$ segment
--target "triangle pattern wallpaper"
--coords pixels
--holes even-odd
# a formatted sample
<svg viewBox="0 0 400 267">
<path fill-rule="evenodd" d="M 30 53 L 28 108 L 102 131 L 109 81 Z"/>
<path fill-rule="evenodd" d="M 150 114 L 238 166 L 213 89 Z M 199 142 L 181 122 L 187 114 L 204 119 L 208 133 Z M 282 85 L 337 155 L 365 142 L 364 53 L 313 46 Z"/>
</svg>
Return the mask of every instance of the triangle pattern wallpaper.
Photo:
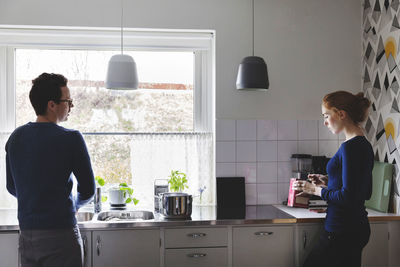
<svg viewBox="0 0 400 267">
<path fill-rule="evenodd" d="M 389 211 L 395 212 L 400 214 L 400 142 L 400 92 L 399 88 L 400 74 L 400 0 L 364 0 L 362 9 L 362 86 L 364 94 L 371 101 L 372 105 L 369 116 L 365 125 L 367 136 L 373 147 L 376 159 L 378 161 L 391 163 L 395 165 L 395 174 L 393 179 L 392 194 L 394 197 L 390 204 Z"/>
</svg>

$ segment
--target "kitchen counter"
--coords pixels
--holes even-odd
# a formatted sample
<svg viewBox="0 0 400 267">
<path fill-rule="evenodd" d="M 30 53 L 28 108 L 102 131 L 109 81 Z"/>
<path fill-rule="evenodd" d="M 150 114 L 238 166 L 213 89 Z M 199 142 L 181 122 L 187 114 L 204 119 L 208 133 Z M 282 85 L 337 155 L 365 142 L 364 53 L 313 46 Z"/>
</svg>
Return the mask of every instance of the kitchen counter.
<svg viewBox="0 0 400 267">
<path fill-rule="evenodd" d="M 148 227 L 159 227 L 182 226 L 198 226 L 221 225 L 232 225 L 255 224 L 295 223 L 296 221 L 295 217 L 290 215 L 271 205 L 260 205 L 258 206 L 246 206 L 246 218 L 234 219 L 221 219 L 217 217 L 216 207 L 214 206 L 193 207 L 191 219 L 181 220 L 183 219 L 166 219 L 159 214 L 155 213 L 154 215 L 154 219 L 149 220 L 127 221 L 97 221 L 97 214 L 95 214 L 92 220 L 84 222 L 78 222 L 79 227 L 82 229 L 116 229 L 125 228 Z M 0 211 L 0 231 L 14 231 L 19 230 L 16 210 L 8 210 L 4 209 Z M 84 208 L 79 211 L 92 211 L 92 208 Z M 108 209 L 104 209 L 103 211 L 108 211 Z"/>
<path fill-rule="evenodd" d="M 154 214 L 154 219 L 149 220 L 127 221 L 113 221 L 111 222 L 97 221 L 97 214 L 95 214 L 92 220 L 84 222 L 77 223 L 81 229 L 112 229 L 131 228 L 144 227 L 148 228 L 155 227 L 194 226 L 227 225 L 243 225 L 266 224 L 285 224 L 302 223 L 323 222 L 326 214 L 311 212 L 308 209 L 288 207 L 283 205 L 256 205 L 246 207 L 246 214 L 245 218 L 233 219 L 223 219 L 217 218 L 217 214 L 216 207 L 212 206 L 200 207 L 193 207 L 192 218 L 187 220 L 173 219 L 166 219 L 159 214 Z M 15 231 L 19 230 L 16 210 L 6 209 L 0 210 L 0 231 Z M 367 209 L 370 221 L 400 221 L 400 214 L 383 213 Z M 92 211 L 92 208 L 83 208 L 81 212 Z"/>
<path fill-rule="evenodd" d="M 284 212 L 291 215 L 291 216 L 295 217 L 297 223 L 321 222 L 325 219 L 326 213 L 320 213 L 312 212 L 305 208 L 298 208 L 290 207 L 283 205 L 275 205 L 273 206 Z M 369 221 L 400 221 L 400 214 L 388 213 L 384 213 L 369 209 L 367 209 Z"/>
</svg>

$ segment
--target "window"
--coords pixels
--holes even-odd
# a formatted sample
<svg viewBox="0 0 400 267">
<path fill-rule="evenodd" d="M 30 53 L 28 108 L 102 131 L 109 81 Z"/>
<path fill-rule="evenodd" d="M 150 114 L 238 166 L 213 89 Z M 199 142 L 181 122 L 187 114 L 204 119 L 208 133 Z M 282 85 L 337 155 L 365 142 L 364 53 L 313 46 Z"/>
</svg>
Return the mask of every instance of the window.
<svg viewBox="0 0 400 267">
<path fill-rule="evenodd" d="M 61 73 L 68 78 L 74 106 L 67 122 L 60 124 L 64 127 L 76 129 L 83 134 L 90 154 L 95 175 L 103 177 L 109 185 L 125 182 L 133 185 L 135 197 L 140 200 L 139 207 L 153 208 L 153 183 L 155 179 L 167 178 L 171 169 L 179 169 L 188 173 L 190 193 L 197 195 L 197 189 L 207 187 L 201 204 L 214 204 L 214 166 L 213 124 L 214 118 L 212 68 L 212 33 L 143 32 L 126 32 L 125 53 L 130 54 L 136 61 L 140 83 L 139 90 L 131 91 L 108 90 L 104 88 L 104 80 L 108 59 L 118 52 L 118 44 L 114 32 L 96 30 L 60 29 L 13 29 L 26 35 L 21 42 L 19 35 L 0 27 L 0 58 L 6 59 L 0 66 L 0 75 L 7 76 L 7 83 L 0 86 L 8 89 L 0 97 L 0 102 L 5 105 L 0 109 L 0 115 L 3 119 L 0 127 L 2 148 L 12 129 L 35 119 L 35 114 L 30 104 L 28 95 L 31 85 L 31 80 L 43 72 Z M 57 43 L 49 45 L 45 40 L 55 33 L 62 36 Z M 87 38 L 79 39 L 79 43 L 73 43 L 75 36 L 87 33 Z M 4 161 L 1 157 L 0 176 L 5 178 Z M 7 196 L 6 206 L 14 205 Z M 36 44 L 32 44 L 32 37 L 33 33 Z M 20 43 L 11 44 L 14 40 Z M 4 158 L 3 149 L 0 154 Z M 199 204 L 198 197 L 195 202 Z"/>
</svg>

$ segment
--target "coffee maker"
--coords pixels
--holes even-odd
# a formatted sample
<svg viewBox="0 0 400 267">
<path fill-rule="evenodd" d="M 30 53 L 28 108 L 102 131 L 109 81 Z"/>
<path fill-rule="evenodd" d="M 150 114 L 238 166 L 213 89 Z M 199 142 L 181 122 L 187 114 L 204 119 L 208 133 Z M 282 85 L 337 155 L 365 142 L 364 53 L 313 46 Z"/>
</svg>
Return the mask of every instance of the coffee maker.
<svg viewBox="0 0 400 267">
<path fill-rule="evenodd" d="M 292 172 L 292 178 L 296 178 L 302 180 L 307 180 L 308 176 L 308 174 L 312 172 L 312 155 L 306 154 L 294 154 L 291 156 Z"/>
</svg>

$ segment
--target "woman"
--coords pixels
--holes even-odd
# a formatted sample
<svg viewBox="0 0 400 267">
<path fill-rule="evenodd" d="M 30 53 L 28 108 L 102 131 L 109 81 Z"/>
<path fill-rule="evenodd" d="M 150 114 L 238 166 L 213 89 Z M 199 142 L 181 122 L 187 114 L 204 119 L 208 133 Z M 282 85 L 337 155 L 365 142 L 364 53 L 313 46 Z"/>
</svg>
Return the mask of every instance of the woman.
<svg viewBox="0 0 400 267">
<path fill-rule="evenodd" d="M 341 145 L 339 149 L 328 163 L 327 168 L 328 177 L 318 174 L 311 174 L 307 177 L 312 181 L 296 181 L 292 188 L 306 194 L 317 195 L 328 202 L 327 214 L 325 221 L 325 230 L 321 235 L 318 243 L 305 261 L 303 267 L 318 266 L 348 266 L 354 267 L 361 266 L 361 256 L 362 250 L 369 241 L 370 229 L 364 202 L 371 197 L 372 187 L 372 172 L 374 160 L 374 154 L 371 145 L 364 136 L 361 124 L 367 117 L 370 101 L 360 93 L 354 95 L 343 90 L 328 94 L 323 98 L 322 111 L 325 126 L 335 134 L 344 133 L 346 139 Z"/>
</svg>

